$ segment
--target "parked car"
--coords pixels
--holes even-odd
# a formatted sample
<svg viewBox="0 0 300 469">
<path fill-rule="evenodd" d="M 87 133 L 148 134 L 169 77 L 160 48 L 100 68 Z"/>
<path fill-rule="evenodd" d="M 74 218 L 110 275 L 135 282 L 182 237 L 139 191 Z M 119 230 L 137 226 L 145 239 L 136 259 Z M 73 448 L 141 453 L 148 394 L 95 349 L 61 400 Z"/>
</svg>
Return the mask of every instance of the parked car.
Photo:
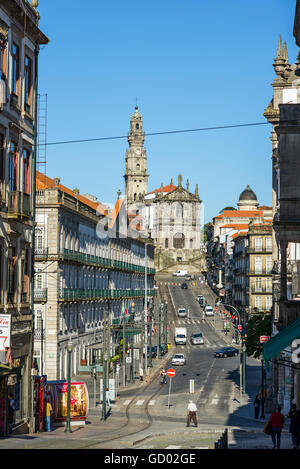
<svg viewBox="0 0 300 469">
<path fill-rule="evenodd" d="M 184 354 L 175 354 L 172 359 L 172 365 L 184 365 L 186 364 L 186 360 Z"/>
<path fill-rule="evenodd" d="M 224 358 L 232 356 L 237 356 L 239 353 L 238 349 L 237 349 L 233 347 L 222 347 L 222 348 L 215 352 L 215 357 Z"/>
<path fill-rule="evenodd" d="M 183 289 L 187 289 L 188 288 L 187 283 L 186 284 L 185 282 L 181 284 L 181 288 Z"/>
<path fill-rule="evenodd" d="M 178 317 L 183 318 L 187 316 L 187 313 L 185 308 L 181 307 L 179 307 L 177 313 Z"/>
<path fill-rule="evenodd" d="M 204 311 L 206 316 L 214 316 L 214 312 L 212 307 L 208 305 L 206 307 L 205 305 Z"/>
<path fill-rule="evenodd" d="M 152 358 L 156 358 L 157 356 L 157 351 L 153 345 L 152 347 Z M 149 345 L 147 348 L 147 357 L 148 359 L 150 355 L 149 354 Z M 143 355 L 145 358 L 145 353 Z"/>
<path fill-rule="evenodd" d="M 195 333 L 191 335 L 190 340 L 193 345 L 200 344 L 204 344 L 203 336 L 201 332 L 197 333 Z"/>
</svg>

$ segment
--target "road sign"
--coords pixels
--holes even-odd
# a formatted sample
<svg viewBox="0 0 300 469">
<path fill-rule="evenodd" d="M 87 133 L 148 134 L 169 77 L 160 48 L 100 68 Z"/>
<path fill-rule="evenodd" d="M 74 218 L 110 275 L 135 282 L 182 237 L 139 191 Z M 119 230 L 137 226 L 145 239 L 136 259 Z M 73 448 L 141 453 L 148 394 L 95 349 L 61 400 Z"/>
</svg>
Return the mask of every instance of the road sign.
<svg viewBox="0 0 300 469">
<path fill-rule="evenodd" d="M 170 368 L 170 369 L 167 370 L 167 375 L 171 378 L 175 376 L 175 370 Z"/>
<path fill-rule="evenodd" d="M 4 314 L 0 314 L 0 351 L 6 351 L 6 348 L 10 347 L 10 343 L 11 325 L 11 315 Z"/>
<path fill-rule="evenodd" d="M 242 326 L 240 325 L 237 326 L 237 327 L 240 332 L 242 330 Z"/>
<path fill-rule="evenodd" d="M 271 336 L 260 336 L 260 343 L 265 343 L 269 341 L 270 337 Z"/>
</svg>

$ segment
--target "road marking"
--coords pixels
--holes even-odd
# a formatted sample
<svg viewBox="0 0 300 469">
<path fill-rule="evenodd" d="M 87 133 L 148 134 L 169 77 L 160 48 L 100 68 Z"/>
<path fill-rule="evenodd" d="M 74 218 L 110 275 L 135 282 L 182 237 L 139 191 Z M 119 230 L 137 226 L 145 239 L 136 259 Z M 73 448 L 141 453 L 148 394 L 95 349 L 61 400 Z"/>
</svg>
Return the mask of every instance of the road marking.
<svg viewBox="0 0 300 469">
<path fill-rule="evenodd" d="M 215 405 L 218 404 L 219 400 L 219 399 L 214 398 L 213 400 L 212 398 L 211 404 Z"/>
<path fill-rule="evenodd" d="M 154 400 L 150 400 L 149 405 L 150 407 L 150 405 L 154 405 L 156 401 Z"/>
<path fill-rule="evenodd" d="M 130 400 L 126 400 L 123 404 L 124 405 L 129 405 L 130 401 L 131 403 L 131 398 Z"/>
<path fill-rule="evenodd" d="M 181 447 L 182 446 L 170 445 L 165 448 L 167 449 L 180 449 Z"/>
<path fill-rule="evenodd" d="M 206 404 L 207 400 L 207 398 L 202 398 L 198 400 L 199 404 Z"/>
<path fill-rule="evenodd" d="M 136 404 L 137 406 L 141 406 L 144 402 L 144 400 L 138 400 Z"/>
</svg>

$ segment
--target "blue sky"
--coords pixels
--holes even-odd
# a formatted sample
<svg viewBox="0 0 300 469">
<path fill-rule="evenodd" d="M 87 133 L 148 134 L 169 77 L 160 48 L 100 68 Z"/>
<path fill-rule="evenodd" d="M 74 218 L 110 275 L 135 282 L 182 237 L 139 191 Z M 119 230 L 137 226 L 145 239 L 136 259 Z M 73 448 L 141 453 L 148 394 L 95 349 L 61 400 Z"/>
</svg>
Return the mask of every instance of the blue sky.
<svg viewBox="0 0 300 469">
<path fill-rule="evenodd" d="M 106 2 L 95 0 L 82 1 L 76 0 L 41 0 L 38 9 L 41 16 L 40 28 L 50 39 L 50 44 L 41 50 L 39 66 L 39 92 L 48 95 L 48 142 L 126 135 L 137 98 L 146 133 L 259 122 L 266 122 L 262 114 L 272 98 L 271 84 L 275 77 L 273 66 L 279 35 L 287 42 L 290 64 L 295 62 L 298 51 L 293 35 L 293 26 L 296 0 L 253 0 L 249 2 L 238 0 L 163 0 L 113 0 Z M 171 178 L 176 185 L 179 172 L 183 177 L 184 185 L 189 178 L 191 191 L 198 184 L 199 194 L 205 204 L 205 222 L 210 221 L 224 206 L 236 204 L 240 193 L 248 183 L 256 193 L 260 204 L 271 205 L 271 159 L 270 124 L 262 126 L 146 137 L 145 145 L 148 157 L 149 191 L 169 183 Z M 128 144 L 126 139 L 52 146 L 48 146 L 46 174 L 50 177 L 60 176 L 62 183 L 72 189 L 78 186 L 81 194 L 92 193 L 102 202 L 115 202 L 118 190 L 124 191 L 125 152 Z"/>
</svg>

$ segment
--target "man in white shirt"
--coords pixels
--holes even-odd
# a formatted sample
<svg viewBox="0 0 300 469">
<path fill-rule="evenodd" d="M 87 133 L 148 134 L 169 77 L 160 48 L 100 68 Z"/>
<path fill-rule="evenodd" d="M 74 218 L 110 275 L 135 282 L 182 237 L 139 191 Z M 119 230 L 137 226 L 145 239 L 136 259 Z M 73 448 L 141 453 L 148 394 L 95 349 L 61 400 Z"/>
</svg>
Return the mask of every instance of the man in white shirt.
<svg viewBox="0 0 300 469">
<path fill-rule="evenodd" d="M 189 427 L 190 425 L 190 423 L 192 420 L 196 428 L 198 426 L 197 421 L 197 414 L 196 416 L 197 408 L 195 404 L 194 404 L 192 400 L 190 400 L 187 409 L 187 425 L 185 426 Z"/>
</svg>

